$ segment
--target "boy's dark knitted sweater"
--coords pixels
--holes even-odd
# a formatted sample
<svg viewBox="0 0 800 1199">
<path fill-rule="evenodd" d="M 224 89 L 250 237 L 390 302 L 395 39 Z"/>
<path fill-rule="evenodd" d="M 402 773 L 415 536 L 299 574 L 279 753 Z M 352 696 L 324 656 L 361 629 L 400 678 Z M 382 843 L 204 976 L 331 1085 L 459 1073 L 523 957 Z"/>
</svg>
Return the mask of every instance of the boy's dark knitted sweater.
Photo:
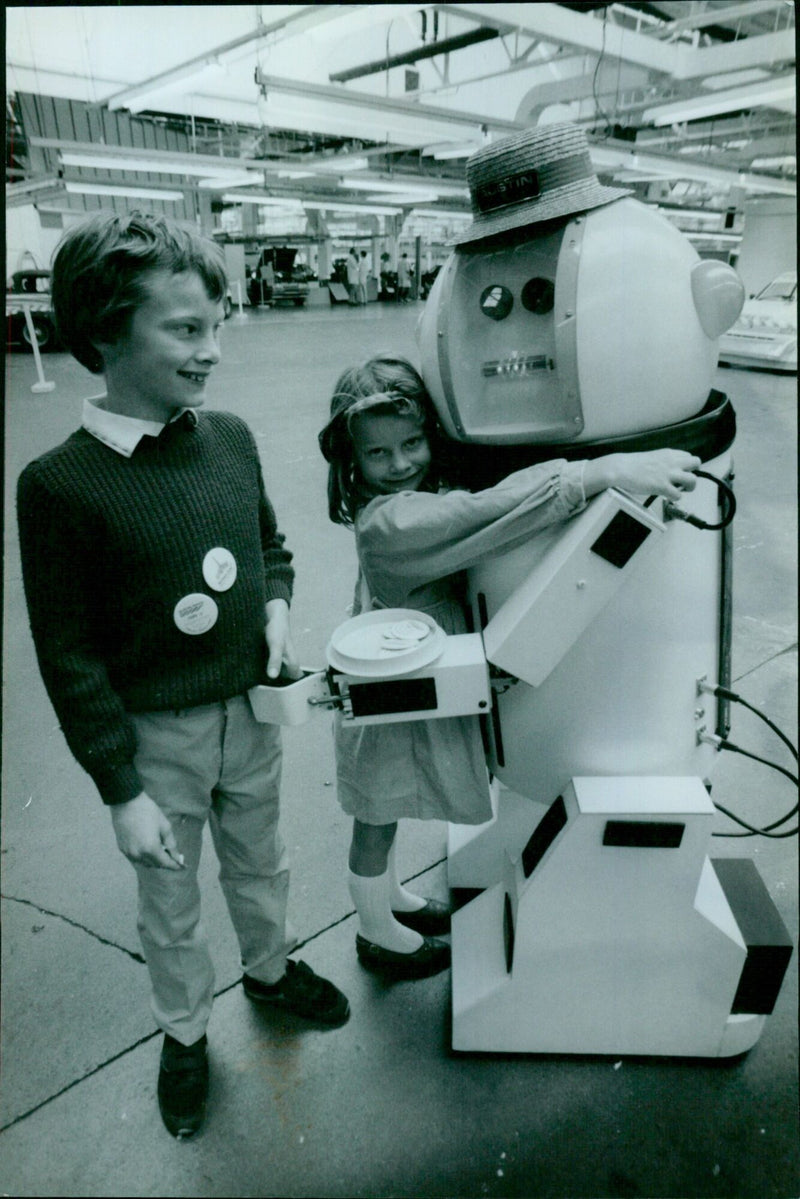
<svg viewBox="0 0 800 1199">
<path fill-rule="evenodd" d="M 82 429 L 26 467 L 20 478 L 17 497 L 24 584 L 33 635 L 43 679 L 72 752 L 94 780 L 106 803 L 126 802 L 144 789 L 133 765 L 135 734 L 126 712 L 188 708 L 236 696 L 263 679 L 266 661 L 265 602 L 275 598 L 291 599 L 293 570 L 265 490 L 255 441 L 245 423 L 229 413 L 201 413 L 195 426 L 185 417 L 167 426 L 159 438 L 145 436 L 129 459 L 119 454 Z M 173 617 L 176 602 L 194 592 L 211 596 L 220 611 L 216 623 L 204 634 L 188 634 L 179 630 Z M 228 591 L 213 591 L 203 578 L 202 563 L 208 551 L 219 546 L 231 552 L 237 565 L 237 579 Z"/>
</svg>

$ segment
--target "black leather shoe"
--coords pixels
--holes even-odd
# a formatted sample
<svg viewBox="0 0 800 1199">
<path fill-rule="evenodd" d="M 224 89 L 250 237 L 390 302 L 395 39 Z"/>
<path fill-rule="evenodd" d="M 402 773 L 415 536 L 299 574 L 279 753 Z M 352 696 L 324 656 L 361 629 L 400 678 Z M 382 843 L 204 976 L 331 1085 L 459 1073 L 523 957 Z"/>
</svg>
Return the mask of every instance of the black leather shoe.
<svg viewBox="0 0 800 1199">
<path fill-rule="evenodd" d="M 161 1055 L 157 1090 L 160 1113 L 165 1126 L 172 1135 L 179 1139 L 187 1139 L 195 1135 L 201 1127 L 205 1118 L 209 1079 L 206 1035 L 190 1046 L 185 1046 L 166 1033 Z"/>
<path fill-rule="evenodd" d="M 427 977 L 440 972 L 450 966 L 450 946 L 446 943 L 433 938 L 425 937 L 419 949 L 412 953 L 402 953 L 385 948 L 356 934 L 356 949 L 359 960 L 366 969 L 382 973 L 397 978 L 413 979 Z"/>
<path fill-rule="evenodd" d="M 252 1000 L 267 1006 L 279 1007 L 316 1022 L 331 1026 L 337 1026 L 346 1022 L 350 1013 L 349 1003 L 345 995 L 329 981 L 315 974 L 305 962 L 287 960 L 285 976 L 274 984 L 266 984 L 245 974 L 242 981 L 245 994 Z"/>
<path fill-rule="evenodd" d="M 451 910 L 448 905 L 434 899 L 428 899 L 423 907 L 415 911 L 405 912 L 392 911 L 394 918 L 403 925 L 425 936 L 435 936 L 450 932 L 450 924 Z"/>
</svg>

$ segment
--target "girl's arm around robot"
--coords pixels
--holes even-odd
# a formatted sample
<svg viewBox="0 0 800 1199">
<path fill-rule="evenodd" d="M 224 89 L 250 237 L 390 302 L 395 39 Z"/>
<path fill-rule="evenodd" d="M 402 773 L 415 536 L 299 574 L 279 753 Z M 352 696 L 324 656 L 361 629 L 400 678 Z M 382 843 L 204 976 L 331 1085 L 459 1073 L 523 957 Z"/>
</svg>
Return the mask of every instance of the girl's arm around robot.
<svg viewBox="0 0 800 1199">
<path fill-rule="evenodd" d="M 692 471 L 700 467 L 701 460 L 686 452 L 667 449 L 643 453 L 618 453 L 587 461 L 554 460 L 515 472 L 493 487 L 473 493 L 460 490 L 435 493 L 420 491 L 378 496 L 363 509 L 356 521 L 359 558 L 366 577 L 397 577 L 408 590 L 474 566 L 494 554 L 523 543 L 542 530 L 581 511 L 590 498 L 613 485 L 637 495 L 662 495 L 675 500 L 697 485 Z"/>
</svg>

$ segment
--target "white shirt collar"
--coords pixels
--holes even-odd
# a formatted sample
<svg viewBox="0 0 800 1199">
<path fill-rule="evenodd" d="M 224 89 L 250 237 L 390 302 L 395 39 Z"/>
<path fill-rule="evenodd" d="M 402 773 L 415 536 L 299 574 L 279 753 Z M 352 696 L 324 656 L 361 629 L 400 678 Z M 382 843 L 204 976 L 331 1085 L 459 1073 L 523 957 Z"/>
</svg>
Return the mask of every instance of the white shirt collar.
<svg viewBox="0 0 800 1199">
<path fill-rule="evenodd" d="M 109 411 L 99 406 L 99 402 L 106 397 L 100 396 L 85 399 L 83 403 L 82 424 L 84 429 L 108 447 L 126 457 L 131 457 L 144 436 L 158 437 L 165 427 L 164 423 L 132 417 Z M 182 409 L 171 420 L 177 420 L 187 409 Z"/>
</svg>

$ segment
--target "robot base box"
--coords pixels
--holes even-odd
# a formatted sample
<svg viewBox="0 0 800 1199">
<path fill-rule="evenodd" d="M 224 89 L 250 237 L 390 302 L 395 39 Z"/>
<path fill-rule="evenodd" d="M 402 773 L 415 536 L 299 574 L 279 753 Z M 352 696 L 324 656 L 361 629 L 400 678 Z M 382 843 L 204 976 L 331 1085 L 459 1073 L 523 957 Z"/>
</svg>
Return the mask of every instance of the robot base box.
<svg viewBox="0 0 800 1199">
<path fill-rule="evenodd" d="M 776 999 L 792 949 L 790 937 L 751 862 L 712 862 L 707 854 L 716 808 L 699 777 L 574 777 L 540 820 L 518 860 L 506 862 L 505 878 L 455 913 L 452 921 L 453 1049 L 465 1051 L 627 1054 L 727 1057 L 746 1051 L 756 1042 Z"/>
</svg>

